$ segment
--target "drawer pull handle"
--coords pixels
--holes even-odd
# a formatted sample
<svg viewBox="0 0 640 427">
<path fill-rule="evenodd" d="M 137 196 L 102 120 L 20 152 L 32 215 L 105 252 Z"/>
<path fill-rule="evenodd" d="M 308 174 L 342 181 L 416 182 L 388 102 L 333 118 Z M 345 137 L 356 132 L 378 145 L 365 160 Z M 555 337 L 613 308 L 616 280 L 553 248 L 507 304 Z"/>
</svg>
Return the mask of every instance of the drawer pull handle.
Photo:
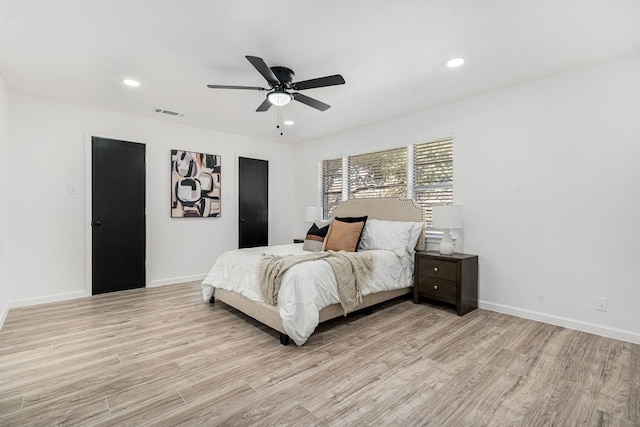
<svg viewBox="0 0 640 427">
<path fill-rule="evenodd" d="M 438 288 L 438 286 L 436 285 L 434 285 L 434 289 L 437 290 Z"/>
<path fill-rule="evenodd" d="M 433 271 L 434 269 L 434 272 L 438 272 L 439 271 L 437 267 L 434 267 Z"/>
</svg>

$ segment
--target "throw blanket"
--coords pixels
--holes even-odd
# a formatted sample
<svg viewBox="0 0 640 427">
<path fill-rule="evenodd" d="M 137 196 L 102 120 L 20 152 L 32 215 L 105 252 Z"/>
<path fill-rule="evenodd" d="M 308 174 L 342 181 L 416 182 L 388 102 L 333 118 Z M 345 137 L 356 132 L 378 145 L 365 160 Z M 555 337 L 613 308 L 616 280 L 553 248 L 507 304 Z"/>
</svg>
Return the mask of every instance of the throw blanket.
<svg viewBox="0 0 640 427">
<path fill-rule="evenodd" d="M 354 310 L 362 300 L 362 289 L 374 270 L 375 254 L 364 252 L 327 251 L 314 253 L 307 255 L 291 255 L 287 256 L 263 255 L 259 265 L 258 280 L 261 298 L 266 302 L 273 305 L 277 305 L 277 297 L 282 281 L 283 276 L 288 269 L 297 264 L 310 261 L 323 260 L 329 263 L 335 275 L 339 300 L 346 314 Z"/>
</svg>

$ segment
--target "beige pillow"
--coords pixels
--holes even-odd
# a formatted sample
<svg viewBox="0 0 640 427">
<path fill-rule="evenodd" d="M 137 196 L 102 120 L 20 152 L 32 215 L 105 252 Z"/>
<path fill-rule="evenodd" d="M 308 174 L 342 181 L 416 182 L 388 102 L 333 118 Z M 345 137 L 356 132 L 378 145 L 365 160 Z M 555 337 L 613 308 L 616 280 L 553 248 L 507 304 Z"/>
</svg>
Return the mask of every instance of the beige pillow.
<svg viewBox="0 0 640 427">
<path fill-rule="evenodd" d="M 355 252 L 365 223 L 363 222 L 358 222 L 350 223 L 339 221 L 333 221 L 329 230 L 329 232 L 325 242 L 325 250 Z"/>
</svg>

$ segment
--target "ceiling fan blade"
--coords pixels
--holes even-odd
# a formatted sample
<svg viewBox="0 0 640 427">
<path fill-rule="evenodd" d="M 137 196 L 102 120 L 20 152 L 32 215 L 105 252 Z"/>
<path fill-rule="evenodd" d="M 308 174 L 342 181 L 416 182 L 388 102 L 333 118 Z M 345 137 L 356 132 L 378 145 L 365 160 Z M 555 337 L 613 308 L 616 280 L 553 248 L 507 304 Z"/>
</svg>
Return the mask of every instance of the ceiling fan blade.
<svg viewBox="0 0 640 427">
<path fill-rule="evenodd" d="M 246 56 L 247 59 L 260 73 L 269 83 L 272 86 L 279 85 L 280 82 L 273 72 L 266 64 L 262 58 L 251 56 Z"/>
<path fill-rule="evenodd" d="M 246 86 L 242 86 L 222 85 L 207 85 L 208 88 L 217 89 L 237 89 L 256 90 L 263 91 L 268 90 L 268 89 L 260 87 Z"/>
<path fill-rule="evenodd" d="M 334 75 L 318 78 L 292 83 L 291 88 L 295 90 L 301 90 L 322 87 L 337 85 L 346 84 L 344 79 L 340 74 Z"/>
<path fill-rule="evenodd" d="M 256 112 L 263 112 L 268 111 L 272 104 L 269 100 L 269 99 L 265 97 L 265 99 L 256 110 Z"/>
<path fill-rule="evenodd" d="M 295 100 L 314 108 L 321 111 L 325 111 L 331 107 L 331 106 L 315 99 L 299 93 L 292 93 L 292 95 Z"/>
</svg>

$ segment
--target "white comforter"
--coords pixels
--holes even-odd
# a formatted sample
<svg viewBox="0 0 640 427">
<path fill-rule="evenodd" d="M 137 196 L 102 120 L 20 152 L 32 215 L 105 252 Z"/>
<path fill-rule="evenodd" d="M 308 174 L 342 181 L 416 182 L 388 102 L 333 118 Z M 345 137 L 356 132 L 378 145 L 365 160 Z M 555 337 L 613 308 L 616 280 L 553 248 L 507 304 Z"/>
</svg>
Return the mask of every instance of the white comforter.
<svg viewBox="0 0 640 427">
<path fill-rule="evenodd" d="M 298 345 L 302 345 L 317 327 L 319 320 L 319 311 L 326 306 L 339 302 L 335 277 L 329 264 L 322 260 L 296 264 L 285 273 L 278 296 L 278 307 L 284 329 L 289 337 Z M 216 287 L 236 292 L 252 300 L 260 301 L 257 279 L 257 270 L 262 254 L 287 255 L 310 253 L 302 250 L 302 244 L 285 245 L 234 250 L 223 253 L 216 261 L 210 272 L 202 283 L 204 300 L 208 303 Z M 408 255 L 401 258 L 393 252 L 385 250 L 375 250 L 376 258 L 374 273 L 363 290 L 363 295 L 412 286 L 413 258 Z"/>
</svg>

